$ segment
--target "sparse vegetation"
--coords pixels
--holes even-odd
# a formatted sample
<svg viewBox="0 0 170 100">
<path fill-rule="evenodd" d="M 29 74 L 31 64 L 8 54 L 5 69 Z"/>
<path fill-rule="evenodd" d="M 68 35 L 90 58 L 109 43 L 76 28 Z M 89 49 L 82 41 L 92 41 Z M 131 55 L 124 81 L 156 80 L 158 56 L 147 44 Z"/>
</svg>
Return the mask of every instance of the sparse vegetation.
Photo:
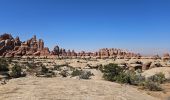
<svg viewBox="0 0 170 100">
<path fill-rule="evenodd" d="M 80 75 L 79 76 L 80 79 L 90 79 L 90 76 L 94 75 L 89 71 L 82 71 Z"/>
<path fill-rule="evenodd" d="M 72 77 L 79 76 L 80 79 L 91 79 L 89 78 L 93 75 L 90 71 L 80 70 L 76 69 L 71 73 Z"/>
<path fill-rule="evenodd" d="M 75 69 L 71 74 L 72 78 L 73 77 L 81 75 L 82 71 L 82 70 Z"/>
<path fill-rule="evenodd" d="M 147 80 L 147 81 L 144 82 L 143 87 L 145 89 L 147 89 L 151 91 L 161 91 L 162 89 L 159 83 Z"/>
<path fill-rule="evenodd" d="M 11 72 L 12 70 L 11 75 L 11 77 L 17 78 L 26 76 L 26 74 L 24 73 L 22 73 L 22 69 L 21 66 L 20 66 L 16 64 L 12 67 Z"/>
<path fill-rule="evenodd" d="M 101 72 L 105 73 L 103 74 L 103 78 L 106 80 L 110 81 L 114 82 L 112 81 L 117 81 L 118 80 L 118 76 L 119 78 L 122 74 L 123 77 L 122 72 L 123 74 L 124 70 L 116 64 L 110 64 L 106 65 L 101 68 L 100 67 Z"/>
<path fill-rule="evenodd" d="M 151 81 L 161 84 L 166 81 L 165 75 L 162 73 L 158 73 L 148 78 L 149 81 Z"/>
<path fill-rule="evenodd" d="M 41 72 L 44 74 L 48 73 L 48 69 L 44 66 L 41 66 Z"/>
<path fill-rule="evenodd" d="M 55 74 L 43 65 L 41 65 L 41 67 L 40 71 L 37 71 L 36 74 L 37 77 L 53 77 L 54 75 Z"/>
<path fill-rule="evenodd" d="M 146 78 L 144 83 L 143 81 L 143 88 L 146 89 L 150 90 L 151 91 L 161 91 L 162 89 L 160 85 L 161 84 L 165 82 L 166 80 L 165 75 L 162 73 L 158 73 L 154 75 L 149 77 L 147 79 Z"/>
<path fill-rule="evenodd" d="M 70 75 L 69 74 L 66 70 L 62 70 L 60 74 L 62 77 L 66 77 Z"/>
<path fill-rule="evenodd" d="M 0 61 L 0 71 L 9 71 L 8 64 L 6 60 L 1 58 Z"/>
<path fill-rule="evenodd" d="M 132 85 L 141 86 L 145 89 L 147 89 L 151 91 L 158 91 L 162 90 L 160 84 L 161 84 L 166 81 L 165 76 L 163 73 L 159 73 L 150 77 L 146 79 L 145 77 L 140 74 L 140 71 L 126 71 L 120 67 L 115 64 L 109 64 L 107 65 L 106 65 L 102 67 L 100 65 L 100 70 L 104 73 L 103 76 L 104 79 L 109 81 L 121 83 L 125 84 L 124 83 Z"/>
</svg>

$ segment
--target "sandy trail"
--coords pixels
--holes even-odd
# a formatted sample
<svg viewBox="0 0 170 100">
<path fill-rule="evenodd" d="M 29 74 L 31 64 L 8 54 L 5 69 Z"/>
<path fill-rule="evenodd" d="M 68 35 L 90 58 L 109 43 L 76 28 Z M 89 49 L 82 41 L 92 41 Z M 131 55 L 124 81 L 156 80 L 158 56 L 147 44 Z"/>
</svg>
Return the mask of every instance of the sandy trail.
<svg viewBox="0 0 170 100">
<path fill-rule="evenodd" d="M 116 83 L 108 82 L 100 80 L 79 80 L 75 79 L 59 78 L 45 78 L 29 77 L 25 77 L 27 78 L 22 78 L 10 80 L 7 85 L 0 86 L 0 100 L 158 100 L 155 98 L 150 96 L 145 93 L 141 93 L 136 89 L 132 87 L 124 85 L 120 85 Z"/>
</svg>

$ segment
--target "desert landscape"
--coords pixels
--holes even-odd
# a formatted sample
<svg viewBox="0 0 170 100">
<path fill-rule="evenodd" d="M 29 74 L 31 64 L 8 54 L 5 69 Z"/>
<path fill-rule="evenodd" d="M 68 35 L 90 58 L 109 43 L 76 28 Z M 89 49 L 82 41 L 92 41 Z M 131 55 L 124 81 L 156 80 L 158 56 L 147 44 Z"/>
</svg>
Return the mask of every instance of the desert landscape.
<svg viewBox="0 0 170 100">
<path fill-rule="evenodd" d="M 0 0 L 0 100 L 170 100 L 170 38 L 170 0 Z"/>
<path fill-rule="evenodd" d="M 70 100 L 170 100 L 170 82 L 169 84 L 170 76 L 170 56 L 167 52 L 161 57 L 157 55 L 153 56 L 144 56 L 119 49 L 110 49 L 106 48 L 102 49 L 97 52 L 87 52 L 83 51 L 77 54 L 74 50 L 71 50 L 60 49 L 59 46 L 55 46 L 51 52 L 47 47 L 44 47 L 44 43 L 42 39 L 37 40 L 36 36 L 24 42 L 20 41 L 19 37 L 14 38 L 9 34 L 4 33 L 4 34 L 0 36 L 0 46 L 1 44 L 0 53 L 1 53 L 0 76 L 1 83 L 0 88 L 0 100 L 59 100 L 63 99 Z M 150 83 L 146 84 L 148 79 Z M 117 71 L 123 72 L 123 73 L 115 72 Z"/>
</svg>

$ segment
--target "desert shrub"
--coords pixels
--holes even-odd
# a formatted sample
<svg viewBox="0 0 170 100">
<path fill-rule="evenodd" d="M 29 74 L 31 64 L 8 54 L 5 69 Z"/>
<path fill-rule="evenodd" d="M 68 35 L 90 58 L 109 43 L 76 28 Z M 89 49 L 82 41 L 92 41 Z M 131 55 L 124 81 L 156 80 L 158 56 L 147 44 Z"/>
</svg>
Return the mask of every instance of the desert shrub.
<svg viewBox="0 0 170 100">
<path fill-rule="evenodd" d="M 90 78 L 93 74 L 89 71 L 81 70 L 75 69 L 71 74 L 72 77 L 79 76 L 80 79 L 90 79 Z"/>
<path fill-rule="evenodd" d="M 48 77 L 49 78 L 54 76 L 54 73 L 50 72 L 51 73 L 47 73 L 46 72 L 45 77 Z"/>
<path fill-rule="evenodd" d="M 35 69 L 37 67 L 35 63 L 27 63 L 26 66 L 30 69 Z"/>
<path fill-rule="evenodd" d="M 48 68 L 44 67 L 46 66 L 41 66 L 41 72 L 45 74 L 46 73 L 48 73 Z"/>
<path fill-rule="evenodd" d="M 115 79 L 116 79 L 116 82 L 121 83 L 126 83 L 132 85 L 140 85 L 145 81 L 145 77 L 140 74 L 137 74 L 133 71 L 127 71 L 123 72 L 118 75 L 117 75 Z"/>
<path fill-rule="evenodd" d="M 39 77 L 49 77 L 47 78 L 52 77 L 55 75 L 52 70 L 51 70 L 47 68 L 43 65 L 41 65 L 41 69 L 36 72 L 36 76 Z"/>
<path fill-rule="evenodd" d="M 8 63 L 12 63 L 12 58 L 9 58 L 7 59 Z"/>
<path fill-rule="evenodd" d="M 80 79 L 90 79 L 90 76 L 94 75 L 89 71 L 82 71 L 80 75 L 79 76 Z"/>
<path fill-rule="evenodd" d="M 145 80 L 142 85 L 144 89 L 147 89 L 151 91 L 162 91 L 161 85 L 159 85 L 166 81 L 165 75 L 162 73 L 158 73 L 154 75 L 149 77 L 150 78 L 145 79 Z"/>
<path fill-rule="evenodd" d="M 145 77 L 141 75 L 141 71 L 140 70 L 136 71 L 131 71 L 125 70 L 117 65 L 115 64 L 107 64 L 109 65 L 101 66 L 99 68 L 103 73 L 103 77 L 105 80 L 118 82 L 119 83 L 126 83 L 132 85 L 141 86 L 145 89 L 147 89 L 151 91 L 161 91 L 162 89 L 160 85 L 161 84 L 164 82 L 165 82 L 166 78 L 165 80 L 165 75 L 163 73 L 159 73 L 150 77 L 146 79 Z"/>
<path fill-rule="evenodd" d="M 75 69 L 76 70 L 72 70 L 74 71 L 71 73 L 72 78 L 73 77 L 81 75 L 82 71 L 82 70 Z"/>
<path fill-rule="evenodd" d="M 11 75 L 12 77 L 17 78 L 22 77 L 22 72 L 21 74 L 22 71 L 21 66 L 20 66 L 16 64 L 12 67 L 11 72 L 12 70 Z"/>
<path fill-rule="evenodd" d="M 97 65 L 99 71 L 100 70 L 102 73 L 103 71 L 103 67 L 100 63 L 100 65 Z"/>
<path fill-rule="evenodd" d="M 166 81 L 165 75 L 162 73 L 158 73 L 148 78 L 147 80 L 159 83 L 160 84 L 161 84 Z"/>
<path fill-rule="evenodd" d="M 27 72 L 27 73 L 32 74 L 30 75 L 37 73 L 37 72 L 41 67 L 36 65 L 36 63 L 28 63 L 26 64 Z"/>
<path fill-rule="evenodd" d="M 103 75 L 103 77 L 104 79 L 110 81 L 117 81 L 117 77 L 118 79 L 120 74 L 123 76 L 125 75 L 121 74 L 124 72 L 123 69 L 116 64 L 109 64 L 104 66 L 102 67 L 104 68 L 100 68 L 101 72 L 105 73 Z"/>
<path fill-rule="evenodd" d="M 136 71 L 132 71 L 124 70 L 124 68 L 120 67 L 116 64 L 107 64 L 109 65 L 102 66 L 101 65 L 100 70 L 104 73 L 103 76 L 104 79 L 110 81 L 114 81 L 120 83 L 125 83 L 133 85 L 139 85 L 143 83 L 144 80 L 145 82 L 145 77 L 142 76 L 140 72 L 141 71 L 134 72 Z"/>
<path fill-rule="evenodd" d="M 60 74 L 62 77 L 66 77 L 70 75 L 69 74 L 66 70 L 62 70 L 60 73 Z"/>
<path fill-rule="evenodd" d="M 0 71 L 9 71 L 8 64 L 6 60 L 1 58 L 0 61 Z"/>
<path fill-rule="evenodd" d="M 121 83 L 129 83 L 130 84 L 131 83 L 130 79 L 130 75 L 126 73 L 121 73 L 118 75 L 114 77 L 116 78 L 114 78 L 116 82 Z"/>
<path fill-rule="evenodd" d="M 60 70 L 60 67 L 62 66 L 56 65 L 54 65 L 54 70 Z"/>
<path fill-rule="evenodd" d="M 132 74 L 130 77 L 130 83 L 131 85 L 135 85 L 139 86 L 143 85 L 144 80 L 145 82 L 145 77 L 140 74 L 136 75 L 137 74 Z"/>
<path fill-rule="evenodd" d="M 144 82 L 143 87 L 145 89 L 147 89 L 151 91 L 161 91 L 162 89 L 159 83 L 147 80 L 147 81 Z"/>
<path fill-rule="evenodd" d="M 60 71 L 62 67 L 68 66 L 67 67 L 71 69 L 73 68 L 67 64 L 62 64 L 64 65 L 54 65 L 54 70 L 56 70 Z"/>
</svg>

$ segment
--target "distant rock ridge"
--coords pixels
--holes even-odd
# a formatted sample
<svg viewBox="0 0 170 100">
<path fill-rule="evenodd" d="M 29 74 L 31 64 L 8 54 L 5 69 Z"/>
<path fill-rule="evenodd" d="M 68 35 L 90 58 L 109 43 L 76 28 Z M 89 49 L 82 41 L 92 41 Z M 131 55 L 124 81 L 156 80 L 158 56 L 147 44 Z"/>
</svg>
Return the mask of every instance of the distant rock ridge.
<svg viewBox="0 0 170 100">
<path fill-rule="evenodd" d="M 80 52 L 76 52 L 73 50 L 66 50 L 57 46 L 56 45 L 52 51 L 50 51 L 48 47 L 44 47 L 44 41 L 41 39 L 37 39 L 35 35 L 30 39 L 29 39 L 26 41 L 22 42 L 19 37 L 13 38 L 11 34 L 3 33 L 5 34 L 0 35 L 0 56 L 3 57 L 9 58 L 14 57 L 20 58 L 21 57 L 48 57 L 71 58 L 96 58 L 103 59 L 110 58 L 125 59 L 129 59 L 134 58 L 141 59 L 139 58 L 147 59 L 151 58 L 153 59 L 157 59 L 161 58 L 157 55 L 156 55 L 152 57 L 143 57 L 139 54 L 138 54 L 131 52 L 125 51 L 120 49 L 112 48 L 104 48 L 99 50 L 95 52 L 86 52 L 84 51 Z M 170 55 L 167 53 L 165 53 L 163 57 L 165 60 L 170 59 Z"/>
</svg>

